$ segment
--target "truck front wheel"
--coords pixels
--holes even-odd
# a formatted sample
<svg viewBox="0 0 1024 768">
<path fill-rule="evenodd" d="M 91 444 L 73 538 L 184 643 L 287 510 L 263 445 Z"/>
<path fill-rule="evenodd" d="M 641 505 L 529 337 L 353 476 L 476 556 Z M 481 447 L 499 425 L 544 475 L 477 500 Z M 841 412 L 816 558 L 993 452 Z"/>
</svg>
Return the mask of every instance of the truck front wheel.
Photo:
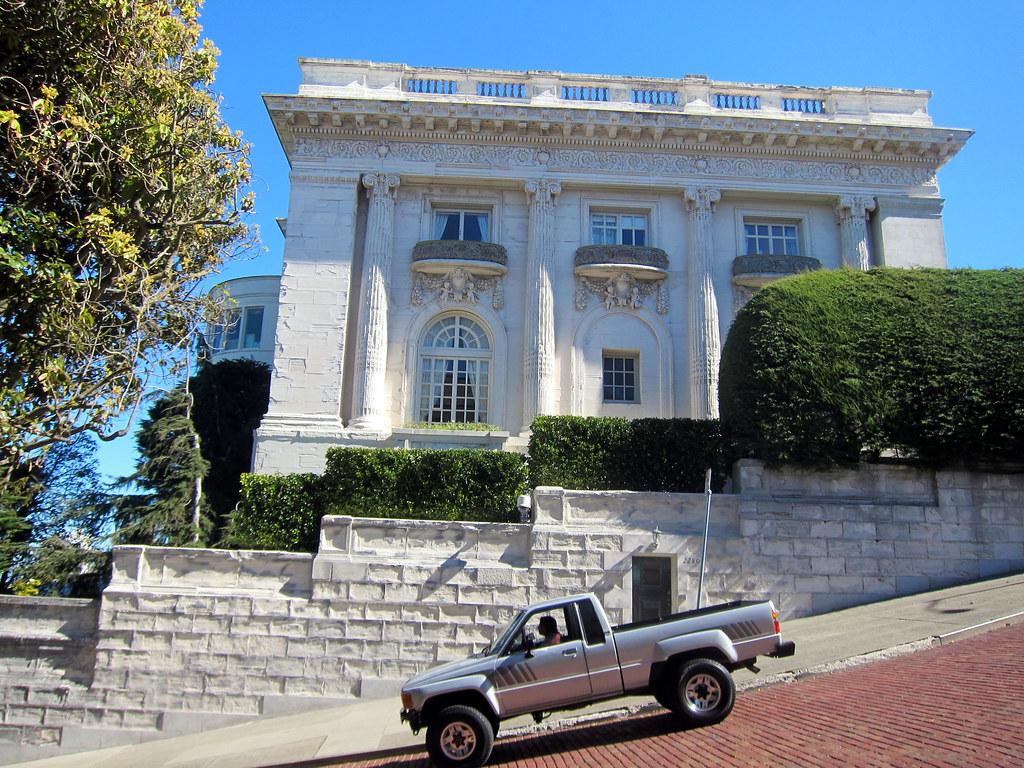
<svg viewBox="0 0 1024 768">
<path fill-rule="evenodd" d="M 695 659 L 682 664 L 675 679 L 675 683 L 670 690 L 670 707 L 687 727 L 697 727 L 715 724 L 725 719 L 732 710 L 735 699 L 735 686 L 731 674 L 718 662 L 708 659 Z"/>
<path fill-rule="evenodd" d="M 490 721 L 478 710 L 469 706 L 453 705 L 443 709 L 433 717 L 427 730 L 426 741 L 427 750 L 433 763 L 440 768 L 475 768 L 484 764 L 489 757 L 493 746 L 494 734 Z"/>
</svg>

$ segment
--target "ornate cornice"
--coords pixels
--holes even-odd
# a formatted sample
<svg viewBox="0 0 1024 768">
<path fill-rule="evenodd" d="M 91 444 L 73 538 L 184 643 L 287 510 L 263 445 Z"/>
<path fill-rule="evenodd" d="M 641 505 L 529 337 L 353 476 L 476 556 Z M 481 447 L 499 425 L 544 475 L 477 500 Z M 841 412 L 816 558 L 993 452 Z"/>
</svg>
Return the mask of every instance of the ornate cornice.
<svg viewBox="0 0 1024 768">
<path fill-rule="evenodd" d="M 267 105 L 287 154 L 291 155 L 302 138 L 375 140 L 374 149 L 396 141 L 442 142 L 467 139 L 479 143 L 565 145 L 598 149 L 617 148 L 677 149 L 730 154 L 857 159 L 939 168 L 962 148 L 972 132 L 967 130 L 844 119 L 840 116 L 739 114 L 727 112 L 685 114 L 646 106 L 635 111 L 593 108 L 588 105 L 551 107 L 439 100 L 426 103 L 400 99 L 344 99 L 267 96 Z"/>
</svg>

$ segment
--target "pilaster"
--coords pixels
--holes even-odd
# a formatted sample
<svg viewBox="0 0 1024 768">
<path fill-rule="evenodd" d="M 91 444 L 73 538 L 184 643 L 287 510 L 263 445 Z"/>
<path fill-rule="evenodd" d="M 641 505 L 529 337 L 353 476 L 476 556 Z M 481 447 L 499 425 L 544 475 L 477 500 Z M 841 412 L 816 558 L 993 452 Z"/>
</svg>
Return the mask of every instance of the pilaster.
<svg viewBox="0 0 1024 768">
<path fill-rule="evenodd" d="M 720 190 L 707 187 L 685 188 L 683 195 L 687 206 L 689 230 L 689 251 L 688 258 L 691 295 L 689 314 L 691 405 L 693 419 L 718 419 L 718 370 L 721 348 L 717 299 L 713 283 L 713 246 L 712 217 L 715 206 L 721 198 Z"/>
<path fill-rule="evenodd" d="M 364 257 L 363 290 L 359 321 L 360 334 L 356 356 L 353 418 L 349 426 L 353 429 L 366 432 L 389 432 L 390 425 L 389 391 L 387 387 L 386 367 L 388 315 L 388 296 L 393 248 L 395 200 L 400 179 L 396 174 L 368 173 L 361 179 L 369 199 Z"/>
<path fill-rule="evenodd" d="M 555 414 L 555 366 L 554 299 L 550 272 L 554 249 L 554 205 L 561 188 L 560 182 L 549 180 L 529 180 L 525 185 L 528 206 L 527 293 L 524 340 L 523 429 L 527 430 L 537 414 Z"/>
<path fill-rule="evenodd" d="M 870 269 L 871 263 L 868 241 L 868 215 L 876 206 L 874 198 L 866 196 L 841 196 L 836 203 L 834 208 L 841 235 L 841 256 L 843 265 L 863 271 Z"/>
</svg>

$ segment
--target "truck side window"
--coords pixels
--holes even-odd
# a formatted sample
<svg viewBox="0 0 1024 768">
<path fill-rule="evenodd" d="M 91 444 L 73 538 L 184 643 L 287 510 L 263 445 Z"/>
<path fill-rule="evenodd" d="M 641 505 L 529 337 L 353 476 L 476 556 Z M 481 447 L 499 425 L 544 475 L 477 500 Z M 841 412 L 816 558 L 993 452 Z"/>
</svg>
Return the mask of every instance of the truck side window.
<svg viewBox="0 0 1024 768">
<path fill-rule="evenodd" d="M 585 638 L 588 645 L 600 644 L 605 642 L 605 635 L 604 630 L 593 605 L 588 599 L 577 603 L 583 627 Z"/>
</svg>

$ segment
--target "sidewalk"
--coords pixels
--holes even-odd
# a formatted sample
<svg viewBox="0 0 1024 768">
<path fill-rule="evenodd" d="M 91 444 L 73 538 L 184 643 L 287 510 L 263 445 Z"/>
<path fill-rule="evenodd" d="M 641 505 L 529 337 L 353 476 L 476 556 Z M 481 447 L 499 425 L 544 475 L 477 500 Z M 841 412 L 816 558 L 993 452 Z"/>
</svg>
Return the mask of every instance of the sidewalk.
<svg viewBox="0 0 1024 768">
<path fill-rule="evenodd" d="M 278 718 L 266 719 L 195 734 L 17 764 L 34 768 L 258 768 L 353 758 L 386 752 L 423 749 L 423 733 L 416 737 L 399 720 L 398 698 L 363 702 Z M 996 626 L 1024 620 L 1024 573 L 782 623 L 784 636 L 797 643 L 796 655 L 786 659 L 759 659 L 760 675 L 741 670 L 735 676 L 740 690 L 824 672 L 957 639 Z M 648 698 L 629 698 L 563 714 L 562 719 L 575 722 L 586 717 L 638 709 L 653 704 Z M 525 717 L 503 723 L 499 738 L 510 731 L 532 727 L 532 719 Z M 542 726 L 549 729 L 559 718 L 555 715 Z"/>
</svg>

